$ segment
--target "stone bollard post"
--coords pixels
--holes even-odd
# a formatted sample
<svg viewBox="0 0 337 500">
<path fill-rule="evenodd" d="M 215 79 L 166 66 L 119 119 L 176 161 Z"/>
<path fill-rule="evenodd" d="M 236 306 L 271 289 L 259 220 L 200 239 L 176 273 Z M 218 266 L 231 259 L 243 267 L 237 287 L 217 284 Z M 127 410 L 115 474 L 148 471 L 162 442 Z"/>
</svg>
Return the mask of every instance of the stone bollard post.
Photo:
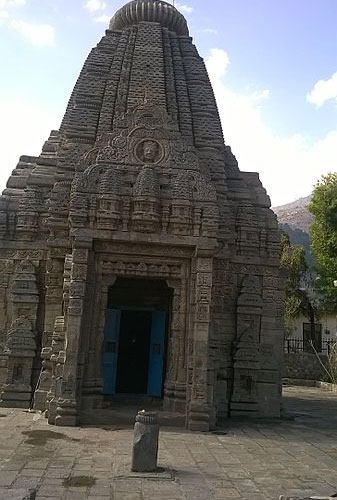
<svg viewBox="0 0 337 500">
<path fill-rule="evenodd" d="M 134 430 L 132 458 L 132 466 L 131 470 L 134 472 L 152 472 L 157 470 L 158 445 L 159 433 L 159 426 L 158 417 L 156 413 L 142 411 L 137 414 Z"/>
</svg>

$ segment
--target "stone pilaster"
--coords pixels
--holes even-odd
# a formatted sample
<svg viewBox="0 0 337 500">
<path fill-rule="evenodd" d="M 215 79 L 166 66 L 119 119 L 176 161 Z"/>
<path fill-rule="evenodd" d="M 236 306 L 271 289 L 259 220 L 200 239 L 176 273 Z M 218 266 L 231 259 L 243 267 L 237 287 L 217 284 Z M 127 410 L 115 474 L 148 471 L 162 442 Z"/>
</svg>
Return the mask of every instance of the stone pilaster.
<svg viewBox="0 0 337 500">
<path fill-rule="evenodd" d="M 71 278 L 69 289 L 69 295 L 68 316 L 66 332 L 66 348 L 60 398 L 59 396 L 56 412 L 55 424 L 59 426 L 73 426 L 78 425 L 80 398 L 80 387 L 78 387 L 78 377 L 81 335 L 83 325 L 84 309 L 84 304 L 86 289 L 86 283 L 88 271 L 89 252 L 92 245 L 92 241 L 78 241 L 76 240 L 74 244 L 72 263 Z"/>
<path fill-rule="evenodd" d="M 51 384 L 46 399 L 46 415 L 50 424 L 55 424 L 56 412 L 59 397 L 61 393 L 61 388 L 63 373 L 63 368 L 65 356 L 65 325 L 67 324 L 69 299 L 69 289 L 71 277 L 72 263 L 72 254 L 67 254 L 64 262 L 63 285 L 63 296 L 62 305 L 64 314 L 55 318 L 52 340 L 52 350 L 50 359 L 52 367 L 51 374 Z"/>
<path fill-rule="evenodd" d="M 47 290 L 46 297 L 46 309 L 44 325 L 44 331 L 42 341 L 41 357 L 42 361 L 41 371 L 36 391 L 34 397 L 34 409 L 44 411 L 47 407 L 47 397 L 48 393 L 51 389 L 52 381 L 52 364 L 50 360 L 52 353 L 52 343 L 54 331 L 55 321 L 62 313 L 63 276 L 65 249 L 59 248 L 52 248 L 49 253 L 46 269 L 46 286 Z"/>
<path fill-rule="evenodd" d="M 233 349 L 234 367 L 233 393 L 231 399 L 230 407 L 231 415 L 236 415 L 257 416 L 258 408 L 258 375 L 260 367 L 260 346 L 262 307 L 261 287 L 259 277 L 254 276 L 244 278 L 237 304 L 237 334 Z"/>
<path fill-rule="evenodd" d="M 192 364 L 192 379 L 191 396 L 188 414 L 188 427 L 190 430 L 209 431 L 214 424 L 214 414 L 212 396 L 208 382 L 209 358 L 210 309 L 211 304 L 212 282 L 213 258 L 205 256 L 195 258 L 195 303 L 194 322 L 193 341 L 191 358 Z"/>
<path fill-rule="evenodd" d="M 187 322 L 186 299 L 186 289 L 185 280 L 166 280 L 169 287 L 173 290 L 171 319 L 168 346 L 168 366 L 164 388 L 164 410 L 180 413 L 186 413 L 186 380 L 187 376 L 186 355 L 186 326 Z"/>
</svg>

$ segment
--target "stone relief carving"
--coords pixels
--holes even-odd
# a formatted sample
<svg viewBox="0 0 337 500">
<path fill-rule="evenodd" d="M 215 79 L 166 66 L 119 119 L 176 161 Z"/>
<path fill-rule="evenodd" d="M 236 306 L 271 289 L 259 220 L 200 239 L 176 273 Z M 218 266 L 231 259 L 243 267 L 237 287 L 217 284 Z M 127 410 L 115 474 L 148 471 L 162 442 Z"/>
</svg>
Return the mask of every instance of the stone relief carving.
<svg viewBox="0 0 337 500">
<path fill-rule="evenodd" d="M 13 353 L 13 351 L 31 351 L 31 350 L 35 351 L 36 347 L 35 338 L 35 334 L 33 333 L 31 321 L 24 317 L 19 317 L 14 319 L 8 332 L 7 340 L 5 348 L 5 352 Z"/>
<path fill-rule="evenodd" d="M 195 149 L 193 145 L 189 143 L 186 139 L 171 143 L 171 161 L 173 166 L 177 168 L 187 167 L 190 170 L 198 170 L 200 162 Z"/>
<path fill-rule="evenodd" d="M 139 174 L 135 183 L 133 192 L 136 197 L 140 196 L 159 197 L 159 188 L 158 177 L 154 169 L 148 165 L 144 165 Z"/>
<path fill-rule="evenodd" d="M 85 154 L 81 161 L 71 187 L 69 222 L 74 227 L 85 227 L 88 223 L 91 228 L 152 233 L 169 233 L 177 235 L 186 235 L 215 237 L 219 219 L 216 190 L 212 185 L 199 171 L 199 161 L 193 144 L 181 136 L 162 107 L 146 101 L 127 112 L 124 117 L 116 121 L 116 128 L 114 132 L 101 135 L 94 148 Z M 64 190 L 59 187 L 53 191 L 53 212 L 60 215 L 62 211 L 61 198 L 69 196 Z M 180 206 L 177 201 L 189 200 L 191 204 L 191 208 Z"/>
<path fill-rule="evenodd" d="M 161 145 L 158 141 L 151 139 L 145 139 L 140 141 L 139 141 L 135 148 L 135 156 L 141 163 L 152 164 L 159 163 L 163 159 L 164 153 L 163 149 Z"/>
<path fill-rule="evenodd" d="M 127 144 L 127 137 L 123 137 L 122 133 L 117 136 L 109 140 L 109 145 L 100 150 L 96 157 L 97 162 L 123 163 L 129 159 L 128 155 Z"/>
<path fill-rule="evenodd" d="M 207 201 L 216 202 L 217 198 L 216 191 L 213 185 L 206 181 L 203 175 L 198 172 L 191 170 L 179 172 L 174 184 L 173 198 L 178 199 L 182 199 L 202 201 Z"/>
<path fill-rule="evenodd" d="M 199 170 L 199 160 L 193 144 L 181 136 L 178 131 L 175 123 L 171 119 L 162 106 L 145 101 L 122 115 L 114 124 L 116 129 L 110 134 L 103 134 L 97 138 L 96 144 L 80 161 L 78 170 L 83 171 L 87 167 L 95 164 L 112 163 L 123 165 L 132 162 L 143 164 L 162 164 L 171 163 L 173 167 L 178 168 L 187 166 L 192 170 Z"/>
<path fill-rule="evenodd" d="M 181 266 L 178 264 L 158 264 L 142 262 L 131 261 L 125 261 L 119 260 L 117 261 L 103 261 L 103 272 L 112 274 L 121 275 L 150 276 L 158 276 L 166 278 L 171 277 L 179 277 L 181 274 Z"/>
</svg>

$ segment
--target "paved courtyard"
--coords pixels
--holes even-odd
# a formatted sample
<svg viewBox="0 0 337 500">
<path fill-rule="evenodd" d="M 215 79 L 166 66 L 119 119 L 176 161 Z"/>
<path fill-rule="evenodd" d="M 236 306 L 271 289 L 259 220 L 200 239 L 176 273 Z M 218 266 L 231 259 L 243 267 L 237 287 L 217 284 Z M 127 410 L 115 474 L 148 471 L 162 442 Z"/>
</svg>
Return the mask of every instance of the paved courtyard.
<svg viewBox="0 0 337 500">
<path fill-rule="evenodd" d="M 165 429 L 161 432 L 159 465 L 165 470 L 161 473 L 137 476 L 129 472 L 132 429 L 115 427 L 107 428 L 59 428 L 48 426 L 44 418 L 38 414 L 26 413 L 20 410 L 0 409 L 0 499 L 6 499 L 8 488 L 37 488 L 39 500 L 68 500 L 83 499 L 108 500 L 253 500 L 278 499 L 280 494 L 295 495 L 329 495 L 337 492 L 337 395 L 310 388 L 289 387 L 285 389 L 285 408 L 295 415 L 295 419 L 278 422 L 230 422 L 222 434 L 202 434 L 173 429 Z"/>
</svg>

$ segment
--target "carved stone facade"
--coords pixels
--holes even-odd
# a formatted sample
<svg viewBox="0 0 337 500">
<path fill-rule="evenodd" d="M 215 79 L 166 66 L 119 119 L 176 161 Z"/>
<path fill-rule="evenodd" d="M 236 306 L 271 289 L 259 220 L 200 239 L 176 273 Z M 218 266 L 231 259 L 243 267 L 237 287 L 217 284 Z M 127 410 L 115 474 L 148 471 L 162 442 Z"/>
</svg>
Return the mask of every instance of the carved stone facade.
<svg viewBox="0 0 337 500">
<path fill-rule="evenodd" d="M 103 38 L 90 54 L 75 86 L 59 131 L 53 131 L 38 158 L 22 157 L 0 199 L 0 404 L 7 406 L 33 406 L 46 411 L 50 424 L 75 425 L 88 419 L 99 419 L 106 404 L 106 372 L 103 367 L 104 349 L 108 346 L 112 360 L 123 354 L 114 341 L 106 341 L 109 330 L 107 310 L 165 311 L 166 317 L 161 396 L 163 411 L 185 416 L 186 426 L 192 430 L 210 430 L 230 416 L 240 415 L 278 417 L 280 409 L 284 282 L 279 272 L 279 236 L 276 218 L 270 208 L 270 201 L 256 174 L 240 172 L 230 148 L 224 145 L 219 115 L 205 66 L 189 36 L 185 19 L 173 6 L 160 0 L 133 0 L 117 12 Z M 132 293 L 132 284 L 145 283 L 144 295 Z M 131 286 L 120 301 L 116 290 Z"/>
</svg>

